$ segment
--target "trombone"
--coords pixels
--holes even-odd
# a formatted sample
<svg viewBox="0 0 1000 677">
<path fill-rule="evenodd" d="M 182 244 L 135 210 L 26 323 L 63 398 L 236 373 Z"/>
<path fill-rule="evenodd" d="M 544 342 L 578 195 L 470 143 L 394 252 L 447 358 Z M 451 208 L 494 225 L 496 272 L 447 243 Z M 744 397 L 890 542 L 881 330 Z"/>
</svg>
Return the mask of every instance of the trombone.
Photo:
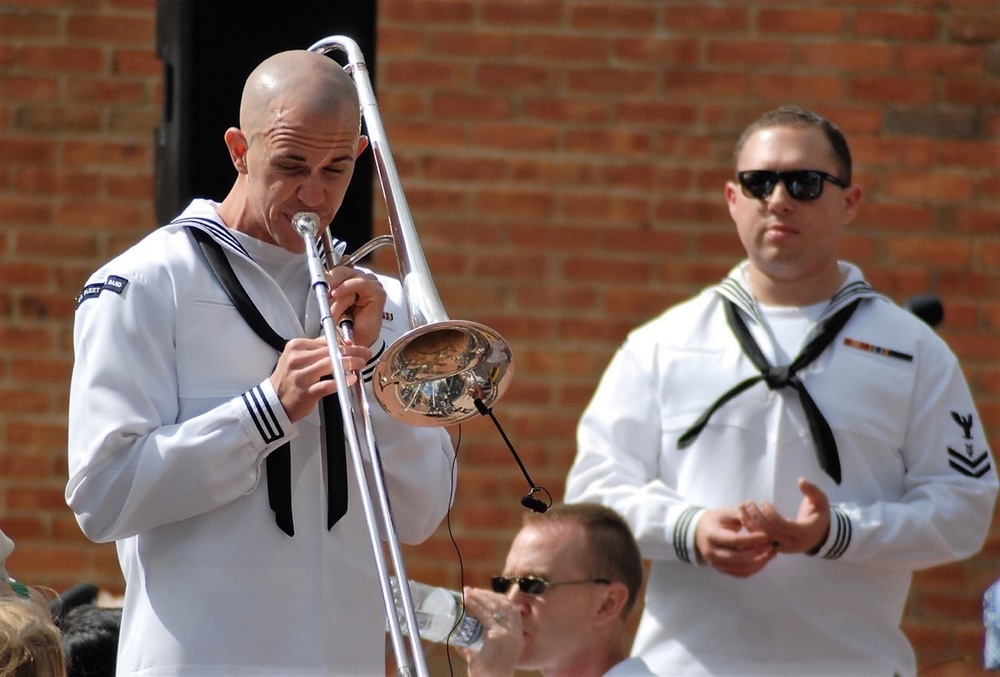
<svg viewBox="0 0 1000 677">
<path fill-rule="evenodd" d="M 317 298 L 338 392 L 349 394 L 339 398 L 348 450 L 351 455 L 379 580 L 387 623 L 399 676 L 428 675 L 412 598 L 386 489 L 361 373 L 349 387 L 337 337 L 351 338 L 351 323 L 348 318 L 337 325 L 329 313 L 328 286 L 318 248 L 323 247 L 328 265 L 351 265 L 375 248 L 391 242 L 394 248 L 411 329 L 385 349 L 373 376 L 374 397 L 390 416 L 406 424 L 418 426 L 449 426 L 485 412 L 505 392 L 513 375 L 512 356 L 509 346 L 496 331 L 474 322 L 449 320 L 432 282 L 380 118 L 364 57 L 356 41 L 344 36 L 331 36 L 314 43 L 308 50 L 322 54 L 338 49 L 346 55 L 345 69 L 355 84 L 388 213 L 390 235 L 377 238 L 343 261 L 327 229 L 319 238 L 320 218 L 313 212 L 298 212 L 291 223 L 305 242 L 311 281 Z M 381 542 L 379 523 L 397 580 L 402 619 L 397 614 L 389 567 Z M 368 456 L 378 508 L 373 500 L 363 459 Z M 403 640 L 404 625 L 409 641 L 409 653 Z"/>
</svg>

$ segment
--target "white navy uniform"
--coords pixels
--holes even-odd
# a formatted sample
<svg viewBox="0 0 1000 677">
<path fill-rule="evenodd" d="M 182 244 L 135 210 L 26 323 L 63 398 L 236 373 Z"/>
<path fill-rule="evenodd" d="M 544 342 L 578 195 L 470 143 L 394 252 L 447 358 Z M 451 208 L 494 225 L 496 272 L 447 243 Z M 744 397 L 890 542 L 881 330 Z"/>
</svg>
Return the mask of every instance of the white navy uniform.
<svg viewBox="0 0 1000 677">
<path fill-rule="evenodd" d="M 900 625 L 913 571 L 972 556 L 981 547 L 991 522 L 998 480 L 981 423 L 959 364 L 947 345 L 922 321 L 871 290 L 856 267 L 841 262 L 846 281 L 820 320 L 860 297 L 861 303 L 835 341 L 798 375 L 833 430 L 843 474 L 839 486 L 821 468 L 797 392 L 757 383 L 717 410 L 689 448 L 678 449 L 678 439 L 722 393 L 758 372 L 742 351 L 723 314 L 723 297 L 733 301 L 772 365 L 776 352 L 761 324 L 759 311 L 738 265 L 722 283 L 677 306 L 632 332 L 613 358 L 578 426 L 578 452 L 567 480 L 566 501 L 597 501 L 621 512 L 632 527 L 645 557 L 652 560 L 645 606 L 633 648 L 657 675 L 789 676 L 914 675 L 916 659 Z M 744 501 L 771 501 L 782 514 L 794 519 L 802 499 L 797 478 L 806 476 L 829 496 L 832 508 L 830 536 L 815 556 L 780 554 L 756 575 L 741 580 L 697 564 L 693 529 L 703 509 L 735 506 Z"/>
<path fill-rule="evenodd" d="M 69 479 L 65 496 L 86 536 L 97 542 L 115 541 L 126 585 L 118 675 L 208 677 L 347 675 L 366 677 L 384 674 L 385 618 L 366 522 L 348 455 L 348 513 L 328 532 L 326 521 L 326 484 L 319 409 L 292 424 L 268 380 L 279 354 L 259 338 L 238 314 L 187 230 L 192 223 L 220 242 L 245 288 L 268 323 L 284 338 L 321 335 L 305 257 L 230 231 L 217 216 L 214 203 L 196 199 L 178 221 L 160 228 L 93 274 L 79 299 L 74 332 L 75 353 L 69 408 Z M 408 427 L 391 419 L 370 396 L 372 419 L 399 538 L 406 543 L 421 542 L 434 532 L 450 505 L 454 486 L 452 444 L 444 429 Z M 294 537 L 279 530 L 268 501 L 264 457 L 290 440 Z M 379 350 L 409 328 L 398 282 L 379 277 L 389 296 Z M 314 309 L 303 314 L 291 305 L 284 291 L 246 251 L 256 245 L 288 272 L 286 281 Z"/>
<path fill-rule="evenodd" d="M 618 663 L 605 673 L 603 677 L 655 677 L 655 674 L 649 670 L 648 666 L 639 657 L 630 657 Z"/>
</svg>

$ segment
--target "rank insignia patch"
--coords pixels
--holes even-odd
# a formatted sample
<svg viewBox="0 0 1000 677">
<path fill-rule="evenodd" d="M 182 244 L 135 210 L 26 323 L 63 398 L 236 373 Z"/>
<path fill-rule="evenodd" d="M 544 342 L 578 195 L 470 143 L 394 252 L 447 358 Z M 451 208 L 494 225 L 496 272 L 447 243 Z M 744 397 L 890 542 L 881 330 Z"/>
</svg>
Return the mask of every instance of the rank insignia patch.
<svg viewBox="0 0 1000 677">
<path fill-rule="evenodd" d="M 963 437 L 966 441 L 963 453 L 948 446 L 949 466 L 958 472 L 969 477 L 979 478 L 988 472 L 991 467 L 989 451 L 985 450 L 977 454 L 972 443 L 972 435 L 973 417 L 971 413 L 965 416 L 953 411 L 951 415 L 953 419 L 963 430 Z"/>
</svg>

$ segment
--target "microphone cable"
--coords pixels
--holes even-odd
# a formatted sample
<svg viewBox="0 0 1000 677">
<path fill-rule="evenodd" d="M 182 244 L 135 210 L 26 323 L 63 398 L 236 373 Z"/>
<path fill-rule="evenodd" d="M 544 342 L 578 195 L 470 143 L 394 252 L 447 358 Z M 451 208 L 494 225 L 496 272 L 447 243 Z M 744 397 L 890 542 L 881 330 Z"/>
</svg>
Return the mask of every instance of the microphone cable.
<svg viewBox="0 0 1000 677">
<path fill-rule="evenodd" d="M 475 397 L 474 402 L 476 407 L 480 414 L 489 417 L 497 429 L 512 455 L 525 479 L 529 487 L 528 493 L 520 499 L 521 505 L 537 513 L 545 513 L 552 504 L 551 494 L 543 487 L 536 485 L 531 478 L 526 468 L 496 417 L 493 413 L 491 408 L 487 407 L 480 397 Z M 541 500 L 535 497 L 535 494 L 540 492 L 543 494 L 546 500 Z"/>
</svg>

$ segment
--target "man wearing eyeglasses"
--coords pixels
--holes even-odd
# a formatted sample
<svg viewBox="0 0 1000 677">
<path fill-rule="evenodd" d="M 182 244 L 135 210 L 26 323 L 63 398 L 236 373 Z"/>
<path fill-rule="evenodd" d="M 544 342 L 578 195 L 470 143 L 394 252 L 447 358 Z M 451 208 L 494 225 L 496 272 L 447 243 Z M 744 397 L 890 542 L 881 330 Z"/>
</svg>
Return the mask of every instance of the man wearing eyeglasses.
<svg viewBox="0 0 1000 677">
<path fill-rule="evenodd" d="M 644 610 L 633 648 L 658 675 L 741 677 L 915 675 L 915 657 L 900 625 L 913 571 L 972 556 L 981 546 L 990 525 L 998 481 L 980 419 L 956 358 L 930 327 L 874 290 L 855 266 L 837 259 L 842 232 L 857 214 L 863 190 L 853 183 L 851 157 L 844 135 L 827 119 L 799 107 L 772 110 L 750 125 L 736 144 L 736 176 L 724 187 L 728 207 L 747 257 L 719 283 L 634 331 L 610 363 L 578 426 L 578 452 L 567 481 L 566 500 L 604 503 L 625 516 L 651 565 Z"/>
<path fill-rule="evenodd" d="M 626 620 L 638 597 L 643 577 L 642 560 L 627 523 L 613 510 L 594 504 L 556 504 L 544 513 L 528 513 L 510 548 L 503 574 L 491 580 L 492 591 L 465 588 L 467 611 L 484 623 L 485 637 L 480 652 L 465 650 L 469 677 L 510 677 L 515 669 L 539 671 L 543 677 L 650 677 L 654 675 L 639 658 L 627 658 Z"/>
</svg>

